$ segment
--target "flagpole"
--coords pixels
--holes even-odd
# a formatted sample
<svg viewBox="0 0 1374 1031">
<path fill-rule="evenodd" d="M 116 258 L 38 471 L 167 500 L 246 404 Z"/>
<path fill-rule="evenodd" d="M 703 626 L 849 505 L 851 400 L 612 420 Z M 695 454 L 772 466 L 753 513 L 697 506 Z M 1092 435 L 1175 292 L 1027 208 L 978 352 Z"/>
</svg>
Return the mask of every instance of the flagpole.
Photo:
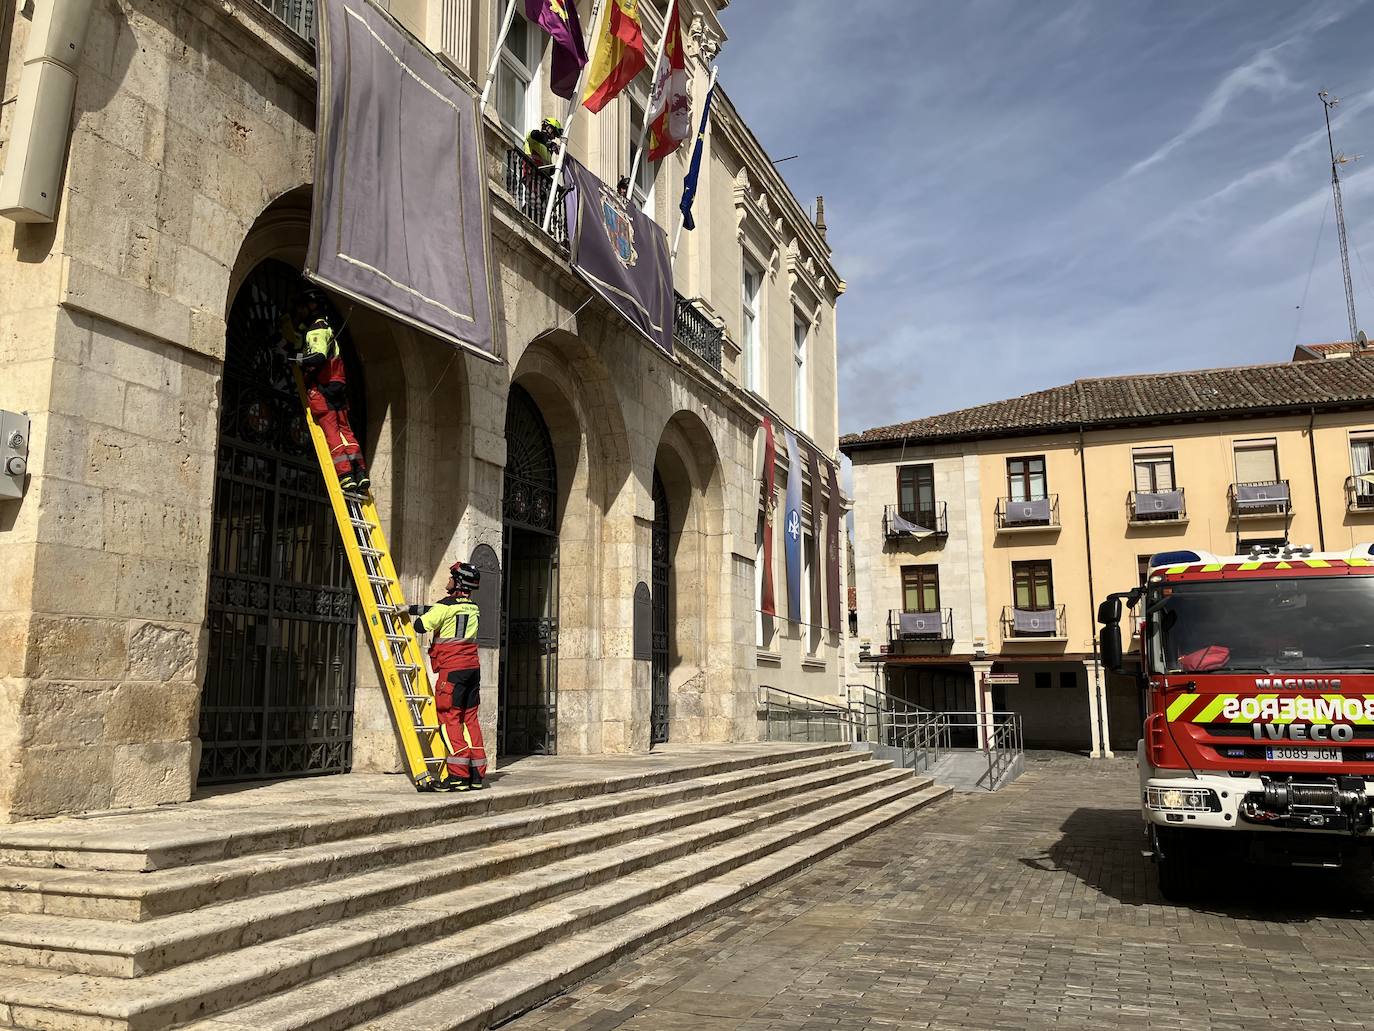
<svg viewBox="0 0 1374 1031">
<path fill-rule="evenodd" d="M 685 225 L 685 213 L 681 213 L 679 219 L 670 253 L 670 266 L 674 263 L 678 252 L 679 245 Z M 708 99 L 717 82 L 718 72 L 718 66 L 713 66 L 709 84 L 705 95 Z M 706 127 L 704 120 L 699 129 L 699 133 L 704 133 Z"/>
<path fill-rule="evenodd" d="M 588 70 L 594 62 L 589 59 L 579 72 L 575 89 L 568 103 L 563 122 L 563 143 L 558 152 L 553 172 L 553 178 L 548 201 L 541 225 L 543 232 L 549 233 L 554 209 L 558 198 L 558 188 L 565 159 L 570 142 L 570 130 L 573 118 L 580 104 L 583 86 Z M 590 40 L 599 40 L 600 27 L 599 19 L 604 6 L 602 0 L 596 0 L 593 9 L 591 23 L 593 31 Z"/>
<path fill-rule="evenodd" d="M 659 79 L 662 65 L 666 52 L 666 47 L 670 26 L 670 20 L 678 17 L 677 3 L 672 1 L 666 14 L 657 57 L 654 66 L 650 99 L 644 111 L 643 122 L 632 161 L 629 177 L 628 199 L 633 203 L 633 191 L 636 181 L 637 172 L 641 162 L 649 127 L 649 117 L 658 98 L 656 97 L 660 84 Z"/>
<path fill-rule="evenodd" d="M 483 89 L 481 94 L 479 106 L 479 118 L 483 113 L 493 87 L 503 46 L 513 24 L 516 6 L 516 0 L 509 0 L 504 13 L 500 30 L 498 34 Z"/>
</svg>

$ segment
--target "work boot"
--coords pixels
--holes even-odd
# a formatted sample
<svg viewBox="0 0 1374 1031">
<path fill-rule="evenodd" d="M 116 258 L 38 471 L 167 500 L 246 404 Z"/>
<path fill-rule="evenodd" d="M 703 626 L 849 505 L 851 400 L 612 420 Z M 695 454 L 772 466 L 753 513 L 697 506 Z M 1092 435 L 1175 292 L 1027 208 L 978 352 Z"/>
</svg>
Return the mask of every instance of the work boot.
<svg viewBox="0 0 1374 1031">
<path fill-rule="evenodd" d="M 474 768 L 471 772 L 469 778 L 469 790 L 480 790 L 485 788 L 483 775 Z"/>
<path fill-rule="evenodd" d="M 339 478 L 340 489 L 345 492 L 350 493 L 355 492 L 357 488 L 357 483 L 352 474 L 353 473 L 344 473 Z"/>
</svg>

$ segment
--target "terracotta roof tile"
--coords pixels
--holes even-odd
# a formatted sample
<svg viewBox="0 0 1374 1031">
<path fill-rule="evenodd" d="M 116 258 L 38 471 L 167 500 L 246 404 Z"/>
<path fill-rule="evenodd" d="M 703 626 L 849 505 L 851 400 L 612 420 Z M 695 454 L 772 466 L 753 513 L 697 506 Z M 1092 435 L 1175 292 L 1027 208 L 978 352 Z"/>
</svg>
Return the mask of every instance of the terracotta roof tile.
<svg viewBox="0 0 1374 1031">
<path fill-rule="evenodd" d="M 1276 364 L 1078 380 L 1073 383 L 978 406 L 843 436 L 840 443 L 843 450 L 901 441 L 929 441 L 1017 435 L 1160 419 L 1311 407 L 1330 407 L 1364 403 L 1374 407 L 1374 356 L 1374 352 L 1336 361 L 1302 361 Z"/>
</svg>

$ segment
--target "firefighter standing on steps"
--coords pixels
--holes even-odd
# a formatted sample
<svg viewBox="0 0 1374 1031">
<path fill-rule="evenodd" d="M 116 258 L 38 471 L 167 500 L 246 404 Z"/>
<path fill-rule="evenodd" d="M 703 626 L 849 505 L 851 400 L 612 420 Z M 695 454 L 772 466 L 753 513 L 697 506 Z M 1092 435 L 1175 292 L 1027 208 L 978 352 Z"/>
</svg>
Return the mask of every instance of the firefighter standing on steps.
<svg viewBox="0 0 1374 1031">
<path fill-rule="evenodd" d="M 439 790 L 474 790 L 483 788 L 486 769 L 486 756 L 478 717 L 480 670 L 476 639 L 480 613 L 470 594 L 480 583 L 480 570 L 471 564 L 460 562 L 451 566 L 445 598 L 430 606 L 409 606 L 414 630 L 432 634 L 430 657 L 434 672 L 437 715 L 448 746 L 447 778 L 438 785 Z"/>
<path fill-rule="evenodd" d="M 349 421 L 349 407 L 345 368 L 334 331 L 328 322 L 323 294 L 316 288 L 307 288 L 296 301 L 291 318 L 284 321 L 282 332 L 288 343 L 298 349 L 309 408 L 324 434 L 343 491 L 369 491 L 370 483 L 361 449 Z"/>
</svg>

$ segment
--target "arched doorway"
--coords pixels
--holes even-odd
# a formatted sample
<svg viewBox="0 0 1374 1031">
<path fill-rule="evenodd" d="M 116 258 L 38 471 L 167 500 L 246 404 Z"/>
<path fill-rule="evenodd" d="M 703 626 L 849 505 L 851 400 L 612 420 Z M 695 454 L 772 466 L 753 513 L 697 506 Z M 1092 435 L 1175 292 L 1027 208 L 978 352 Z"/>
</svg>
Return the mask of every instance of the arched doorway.
<svg viewBox="0 0 1374 1031">
<path fill-rule="evenodd" d="M 503 488 L 503 586 L 498 708 L 498 737 L 501 756 L 555 753 L 557 734 L 558 544 L 557 527 L 557 464 L 551 437 L 538 407 L 524 387 L 511 386 L 506 418 L 507 457 Z"/>
<path fill-rule="evenodd" d="M 667 493 L 659 473 L 655 468 L 652 483 L 654 515 L 651 531 L 651 745 L 669 741 L 669 673 L 671 626 L 669 615 L 670 577 L 670 523 Z"/>
<path fill-rule="evenodd" d="M 270 259 L 255 267 L 236 294 L 228 321 L 212 529 L 208 612 L 208 660 L 200 713 L 200 784 L 343 772 L 351 769 L 356 645 L 355 591 L 288 363 L 286 346 L 278 327 L 302 281 L 296 268 Z M 365 425 L 359 369 L 337 313 L 330 312 L 349 370 L 353 422 L 360 432 Z"/>
</svg>

